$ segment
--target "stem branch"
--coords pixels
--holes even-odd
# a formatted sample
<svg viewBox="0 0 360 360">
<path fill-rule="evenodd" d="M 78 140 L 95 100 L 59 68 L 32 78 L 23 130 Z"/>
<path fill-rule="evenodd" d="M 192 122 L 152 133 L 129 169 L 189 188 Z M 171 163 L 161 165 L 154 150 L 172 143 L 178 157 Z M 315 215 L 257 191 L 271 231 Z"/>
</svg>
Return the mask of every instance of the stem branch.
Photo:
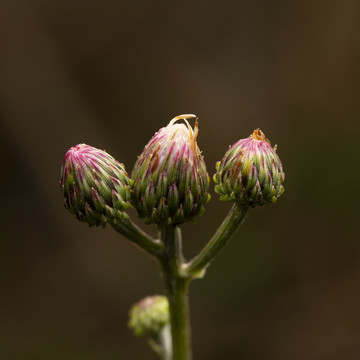
<svg viewBox="0 0 360 360">
<path fill-rule="evenodd" d="M 202 273 L 210 264 L 214 258 L 220 251 L 234 234 L 243 221 L 248 210 L 248 207 L 234 204 L 227 216 L 216 232 L 210 240 L 206 245 L 194 259 L 184 266 L 184 270 L 193 275 L 198 275 Z"/>
<path fill-rule="evenodd" d="M 155 240 L 134 224 L 131 220 L 128 215 L 124 214 L 124 217 L 118 220 L 114 223 L 112 222 L 110 223 L 114 229 L 122 235 L 126 237 L 131 241 L 151 255 L 157 257 L 163 249 L 163 244 L 159 240 Z"/>
</svg>

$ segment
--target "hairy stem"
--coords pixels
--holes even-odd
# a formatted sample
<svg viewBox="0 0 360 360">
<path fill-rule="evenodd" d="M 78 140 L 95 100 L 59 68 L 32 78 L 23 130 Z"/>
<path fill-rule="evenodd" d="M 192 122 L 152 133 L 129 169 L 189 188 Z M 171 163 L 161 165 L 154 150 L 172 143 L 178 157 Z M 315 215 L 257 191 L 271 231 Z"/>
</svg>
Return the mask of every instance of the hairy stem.
<svg viewBox="0 0 360 360">
<path fill-rule="evenodd" d="M 234 204 L 227 216 L 216 232 L 210 240 L 206 245 L 194 259 L 184 266 L 184 270 L 188 273 L 196 276 L 203 273 L 204 271 L 210 264 L 214 258 L 226 244 L 229 240 L 234 234 L 243 221 L 248 210 L 248 206 L 242 206 Z"/>
<path fill-rule="evenodd" d="M 191 360 L 191 350 L 190 327 L 189 313 L 188 292 L 189 278 L 182 276 L 181 269 L 183 263 L 183 259 L 181 245 L 181 229 L 173 225 L 167 225 L 161 231 L 161 235 L 162 241 L 165 247 L 162 256 L 159 258 L 161 266 L 165 289 L 169 303 L 171 327 L 173 354 L 173 360 Z"/>
</svg>

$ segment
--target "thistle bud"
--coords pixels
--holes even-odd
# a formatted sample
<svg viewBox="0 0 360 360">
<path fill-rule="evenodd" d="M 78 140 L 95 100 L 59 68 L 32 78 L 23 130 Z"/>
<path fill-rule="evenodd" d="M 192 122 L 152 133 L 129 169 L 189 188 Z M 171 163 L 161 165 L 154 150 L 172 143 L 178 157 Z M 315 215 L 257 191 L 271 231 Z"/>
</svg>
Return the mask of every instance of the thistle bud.
<svg viewBox="0 0 360 360">
<path fill-rule="evenodd" d="M 147 297 L 141 300 L 137 303 L 132 306 L 129 313 L 129 319 L 128 326 L 133 330 L 135 335 L 138 336 L 144 335 L 155 336 L 161 331 L 164 326 L 170 323 L 169 310 L 169 306 L 167 298 L 164 296 L 156 295 Z"/>
<path fill-rule="evenodd" d="M 64 198 L 64 206 L 77 218 L 81 221 L 86 222 L 91 226 L 96 225 L 100 225 L 104 226 L 109 219 L 120 218 L 122 213 L 130 204 L 130 180 L 123 165 L 106 152 L 84 144 L 79 144 L 68 150 L 63 160 L 61 171 L 60 187 Z"/>
<path fill-rule="evenodd" d="M 202 214 L 206 203 L 211 198 L 208 192 L 209 184 L 209 178 L 204 160 L 197 145 L 198 125 L 197 118 L 193 130 L 186 119 L 195 118 L 195 115 L 180 115 L 171 120 L 167 126 L 160 129 L 147 144 L 137 160 L 132 173 L 132 178 L 134 182 L 132 193 L 133 204 L 137 210 L 140 217 L 145 218 L 146 223 L 155 223 L 161 226 L 168 224 L 180 224 Z M 182 119 L 185 123 L 175 123 Z"/>
<path fill-rule="evenodd" d="M 277 199 L 284 191 L 282 184 L 285 178 L 283 171 L 282 164 L 276 152 L 276 146 L 273 148 L 268 140 L 260 129 L 256 129 L 248 138 L 240 140 L 230 147 L 221 161 L 216 164 L 216 173 L 213 178 L 216 184 L 215 191 L 221 195 L 221 200 L 228 201 L 234 201 L 242 205 L 248 205 L 253 207 L 270 203 L 274 203 Z"/>
</svg>

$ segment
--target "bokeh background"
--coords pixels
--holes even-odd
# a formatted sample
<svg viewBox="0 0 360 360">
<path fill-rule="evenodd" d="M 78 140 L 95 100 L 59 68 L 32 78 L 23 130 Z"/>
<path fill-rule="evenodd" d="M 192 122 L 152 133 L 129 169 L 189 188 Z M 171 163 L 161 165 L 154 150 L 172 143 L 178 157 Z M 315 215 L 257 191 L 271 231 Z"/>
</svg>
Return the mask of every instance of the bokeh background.
<svg viewBox="0 0 360 360">
<path fill-rule="evenodd" d="M 176 114 L 193 113 L 199 115 L 200 129 L 198 141 L 211 174 L 229 145 L 260 127 L 277 148 L 286 172 L 285 192 L 276 205 L 251 210 L 241 230 L 210 267 L 205 278 L 191 284 L 191 300 L 194 359 L 293 360 L 355 360 L 360 358 L 359 129 L 360 1 L 278 1 L 260 0 L 172 2 L 35 0 L 29 1 L 1 0 L 0 6 L 0 115 L 2 164 L 1 168 L 0 337 L 0 358 L 6 360 L 68 360 L 157 359 L 143 339 L 135 339 L 127 328 L 127 312 L 131 305 L 144 296 L 163 292 L 156 263 L 111 229 L 90 228 L 74 219 L 64 210 L 58 184 L 62 157 L 69 147 L 82 142 L 109 151 L 131 171 L 134 161 L 152 135 Z M 214 194 L 204 214 L 196 223 L 184 225 L 184 247 L 188 259 L 204 245 L 230 208 Z M 156 234 L 156 228 L 148 227 L 149 233 Z"/>
</svg>

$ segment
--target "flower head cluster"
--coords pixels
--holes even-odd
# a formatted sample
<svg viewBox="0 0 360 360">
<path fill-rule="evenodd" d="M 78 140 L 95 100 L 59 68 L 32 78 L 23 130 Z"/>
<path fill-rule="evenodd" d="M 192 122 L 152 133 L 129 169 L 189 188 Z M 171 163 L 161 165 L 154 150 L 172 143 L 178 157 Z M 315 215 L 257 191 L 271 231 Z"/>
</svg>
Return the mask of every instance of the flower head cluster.
<svg viewBox="0 0 360 360">
<path fill-rule="evenodd" d="M 132 193 L 133 204 L 137 210 L 140 217 L 145 218 L 146 223 L 155 223 L 161 226 L 168 224 L 180 224 L 202 214 L 204 210 L 204 206 L 210 198 L 208 191 L 209 185 L 209 178 L 204 160 L 197 145 L 198 126 L 197 119 L 193 130 L 186 119 L 195 118 L 195 115 L 180 115 L 171 120 L 169 124 L 158 131 L 144 148 L 135 165 L 132 174 L 134 182 Z M 176 123 L 183 119 L 185 123 Z"/>
<path fill-rule="evenodd" d="M 163 327 L 170 322 L 169 311 L 169 306 L 168 301 L 166 296 L 155 295 L 144 298 L 137 303 L 132 306 L 129 313 L 129 320 L 128 324 L 130 328 L 134 331 L 135 335 L 139 336 L 144 335 L 157 335 Z"/>
<path fill-rule="evenodd" d="M 130 196 L 130 186 L 131 182 L 125 170 L 124 166 L 103 150 L 100 150 L 85 144 L 79 144 L 68 150 L 63 160 L 61 171 L 60 187 L 64 197 L 64 206 L 76 217 L 83 222 L 87 222 L 90 226 L 95 225 L 105 225 L 108 220 L 121 217 L 121 213 L 129 206 Z"/>
<path fill-rule="evenodd" d="M 282 164 L 276 152 L 276 146 L 273 148 L 268 140 L 260 129 L 256 129 L 248 138 L 240 140 L 230 147 L 221 161 L 217 163 L 214 178 L 216 184 L 215 191 L 221 195 L 221 200 L 228 201 L 234 201 L 243 205 L 255 206 L 270 203 L 274 203 L 277 199 L 284 191 L 282 184 L 285 178 L 283 170 Z"/>
</svg>

